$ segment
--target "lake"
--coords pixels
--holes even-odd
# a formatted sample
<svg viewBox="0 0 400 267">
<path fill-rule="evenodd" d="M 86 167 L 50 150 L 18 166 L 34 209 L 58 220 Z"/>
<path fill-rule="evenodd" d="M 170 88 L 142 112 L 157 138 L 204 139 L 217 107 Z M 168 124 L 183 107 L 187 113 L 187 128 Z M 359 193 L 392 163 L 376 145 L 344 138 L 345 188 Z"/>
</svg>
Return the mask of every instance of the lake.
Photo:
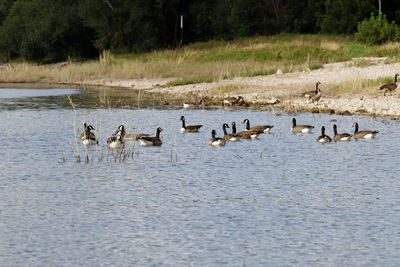
<svg viewBox="0 0 400 267">
<path fill-rule="evenodd" d="M 112 92 L 72 89 L 0 89 L 0 123 L 2 148 L 0 154 L 0 261 L 2 266 L 91 266 L 95 265 L 176 266 L 370 266 L 396 266 L 400 260 L 400 160 L 398 156 L 400 123 L 389 118 L 301 113 L 289 114 L 279 111 L 259 111 L 248 108 L 233 109 L 217 107 L 198 109 L 183 109 L 179 106 L 153 106 L 150 96 L 138 101 L 138 95 L 118 91 Z M 221 136 L 223 123 L 237 122 L 238 131 L 243 130 L 246 117 L 252 125 L 273 124 L 272 134 L 263 134 L 256 140 L 243 140 L 215 148 L 207 145 L 212 128 Z M 160 147 L 141 147 L 138 142 L 127 143 L 127 148 L 121 153 L 107 149 L 106 140 L 120 124 L 125 125 L 128 133 L 142 132 L 154 135 L 157 127 L 162 127 L 161 137 L 164 144 Z M 333 123 L 337 123 L 339 132 L 352 132 L 355 120 L 361 128 L 380 131 L 376 139 L 324 144 L 316 143 L 322 125 L 331 137 Z M 85 147 L 78 141 L 84 121 L 94 126 L 100 145 Z M 292 134 L 290 129 L 293 116 L 298 123 L 315 125 L 314 133 L 309 134 Z M 199 133 L 179 133 L 183 114 L 187 124 L 204 124 Z M 74 111 L 67 95 L 75 107 Z"/>
</svg>

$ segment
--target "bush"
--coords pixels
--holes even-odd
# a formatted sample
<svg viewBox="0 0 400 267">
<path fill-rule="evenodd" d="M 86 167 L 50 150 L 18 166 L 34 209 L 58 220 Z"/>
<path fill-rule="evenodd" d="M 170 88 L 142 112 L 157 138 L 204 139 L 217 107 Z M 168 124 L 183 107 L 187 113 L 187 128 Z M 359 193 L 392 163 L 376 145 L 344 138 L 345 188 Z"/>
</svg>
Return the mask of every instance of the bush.
<svg viewBox="0 0 400 267">
<path fill-rule="evenodd" d="M 400 31 L 398 25 L 393 21 L 390 23 L 387 21 L 386 16 L 381 14 L 376 16 L 372 13 L 370 18 L 365 20 L 358 24 L 358 31 L 355 35 L 356 39 L 361 42 L 372 45 L 381 44 L 388 41 L 398 41 L 400 38 Z"/>
</svg>

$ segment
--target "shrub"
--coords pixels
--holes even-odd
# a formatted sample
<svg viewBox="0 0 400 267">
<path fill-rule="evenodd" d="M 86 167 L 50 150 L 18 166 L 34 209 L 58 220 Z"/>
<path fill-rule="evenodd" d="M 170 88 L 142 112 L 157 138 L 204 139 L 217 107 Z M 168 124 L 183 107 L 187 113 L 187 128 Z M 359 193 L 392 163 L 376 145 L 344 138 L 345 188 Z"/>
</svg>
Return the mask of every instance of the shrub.
<svg viewBox="0 0 400 267">
<path fill-rule="evenodd" d="M 356 39 L 361 42 L 372 45 L 381 44 L 388 41 L 398 41 L 400 38 L 400 31 L 398 25 L 393 21 L 390 23 L 387 21 L 386 16 L 381 14 L 376 16 L 371 12 L 371 17 L 365 20 L 358 24 L 358 31 L 355 35 Z"/>
</svg>

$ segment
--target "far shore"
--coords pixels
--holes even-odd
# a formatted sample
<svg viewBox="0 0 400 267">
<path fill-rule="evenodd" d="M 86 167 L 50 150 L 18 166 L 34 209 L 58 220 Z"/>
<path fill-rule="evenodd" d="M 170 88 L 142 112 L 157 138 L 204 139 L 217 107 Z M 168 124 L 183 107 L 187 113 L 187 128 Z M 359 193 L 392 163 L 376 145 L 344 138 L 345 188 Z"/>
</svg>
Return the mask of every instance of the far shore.
<svg viewBox="0 0 400 267">
<path fill-rule="evenodd" d="M 251 106 L 258 109 L 278 111 L 297 112 L 302 111 L 306 112 L 350 115 L 388 116 L 394 118 L 400 118 L 400 97 L 396 89 L 390 96 L 383 96 L 383 91 L 378 90 L 379 86 L 374 85 L 353 91 L 349 88 L 338 89 L 338 85 L 357 83 L 357 81 L 391 76 L 400 71 L 400 63 L 385 64 L 383 58 L 373 58 L 375 64 L 365 67 L 357 67 L 348 62 L 328 64 L 317 70 L 309 70 L 304 72 L 280 73 L 270 75 L 251 77 L 241 77 L 223 80 L 217 82 L 193 84 L 176 86 L 165 86 L 172 79 L 95 80 L 73 83 L 48 83 L 44 80 L 32 83 L 0 83 L 0 87 L 27 88 L 97 88 L 141 90 L 151 93 L 162 95 L 158 104 L 182 104 L 186 102 L 200 103 L 202 98 L 202 105 L 223 105 L 223 99 L 230 96 L 243 96 L 246 106 Z M 300 96 L 302 92 L 313 90 L 317 81 L 321 82 L 320 88 L 322 92 L 322 99 L 316 103 L 312 103 L 305 98 Z"/>
</svg>

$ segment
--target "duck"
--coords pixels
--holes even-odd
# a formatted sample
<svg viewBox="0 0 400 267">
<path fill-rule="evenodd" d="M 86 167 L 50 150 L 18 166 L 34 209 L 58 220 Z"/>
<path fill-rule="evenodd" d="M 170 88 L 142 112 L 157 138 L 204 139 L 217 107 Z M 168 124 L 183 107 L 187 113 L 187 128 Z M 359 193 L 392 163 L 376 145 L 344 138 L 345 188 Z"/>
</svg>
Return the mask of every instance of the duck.
<svg viewBox="0 0 400 267">
<path fill-rule="evenodd" d="M 355 128 L 353 136 L 353 138 L 358 139 L 371 139 L 375 138 L 375 137 L 379 131 L 375 131 L 367 130 L 359 131 L 359 126 L 357 122 L 356 121 L 353 125 L 354 129 Z"/>
<path fill-rule="evenodd" d="M 325 134 L 325 128 L 323 125 L 321 128 L 321 137 L 320 135 L 317 139 L 318 142 L 323 143 L 327 143 L 332 141 L 332 140 L 329 136 Z"/>
<path fill-rule="evenodd" d="M 353 135 L 351 135 L 347 133 L 338 134 L 337 131 L 337 125 L 335 124 L 334 123 L 333 128 L 334 135 L 333 139 L 335 142 L 338 141 L 350 141 L 352 136 Z"/>
<path fill-rule="evenodd" d="M 381 90 L 385 90 L 384 92 L 384 96 L 385 96 L 387 91 L 391 92 L 390 93 L 390 95 L 392 95 L 392 91 L 394 91 L 397 87 L 397 78 L 399 74 L 397 73 L 396 72 L 394 79 L 394 83 L 387 83 L 383 85 L 378 89 Z"/>
<path fill-rule="evenodd" d="M 269 133 L 270 131 L 273 127 L 273 125 L 264 125 L 254 126 L 250 128 L 250 123 L 248 119 L 246 119 L 242 122 L 245 124 L 245 129 L 247 130 L 254 131 L 260 134 L 263 133 Z"/>
<path fill-rule="evenodd" d="M 140 144 L 143 146 L 161 146 L 162 144 L 162 142 L 160 138 L 160 133 L 164 130 L 160 127 L 159 126 L 156 130 L 156 135 L 152 137 L 148 136 L 143 136 L 139 138 Z"/>
<path fill-rule="evenodd" d="M 305 92 L 300 96 L 302 96 L 308 98 L 313 97 L 319 94 L 320 94 L 321 90 L 320 91 L 319 86 L 321 83 L 319 80 L 316 84 L 316 89 L 311 91 Z"/>
<path fill-rule="evenodd" d="M 180 130 L 181 133 L 192 132 L 198 132 L 199 130 L 202 126 L 203 125 L 190 125 L 186 126 L 185 124 L 185 120 L 184 116 L 181 116 L 180 120 L 182 121 L 182 126 Z"/>
<path fill-rule="evenodd" d="M 225 144 L 225 140 L 222 138 L 216 137 L 216 131 L 214 130 L 213 129 L 211 133 L 212 137 L 209 141 L 208 144 L 210 146 L 224 146 Z"/>
<path fill-rule="evenodd" d="M 308 125 L 296 125 L 296 120 L 294 117 L 292 120 L 292 125 L 293 125 L 290 131 L 294 133 L 311 133 L 314 126 Z"/>
<path fill-rule="evenodd" d="M 88 125 L 87 126 L 85 122 L 85 131 L 83 135 L 83 137 L 81 137 L 82 143 L 82 144 L 87 145 L 93 145 L 98 144 L 98 141 L 95 135 L 90 131 L 95 129 L 92 127 L 94 126 Z"/>
<path fill-rule="evenodd" d="M 125 129 L 124 125 L 120 125 L 117 129 L 117 130 L 112 136 L 107 139 L 107 147 L 112 149 L 121 148 L 125 148 L 125 139 L 124 141 L 125 133 Z"/>
<path fill-rule="evenodd" d="M 230 128 L 229 127 L 227 123 L 224 123 L 222 127 L 223 129 L 224 135 L 224 139 L 227 140 L 235 142 L 240 140 L 240 138 L 237 134 L 232 132 L 232 134 L 228 134 L 226 128 Z M 236 128 L 235 131 L 236 133 Z"/>
<path fill-rule="evenodd" d="M 228 97 L 223 100 L 224 105 L 226 104 L 231 106 L 232 107 L 234 105 L 239 105 L 245 102 L 244 101 L 244 100 L 242 96 L 230 96 L 232 97 Z"/>
</svg>

